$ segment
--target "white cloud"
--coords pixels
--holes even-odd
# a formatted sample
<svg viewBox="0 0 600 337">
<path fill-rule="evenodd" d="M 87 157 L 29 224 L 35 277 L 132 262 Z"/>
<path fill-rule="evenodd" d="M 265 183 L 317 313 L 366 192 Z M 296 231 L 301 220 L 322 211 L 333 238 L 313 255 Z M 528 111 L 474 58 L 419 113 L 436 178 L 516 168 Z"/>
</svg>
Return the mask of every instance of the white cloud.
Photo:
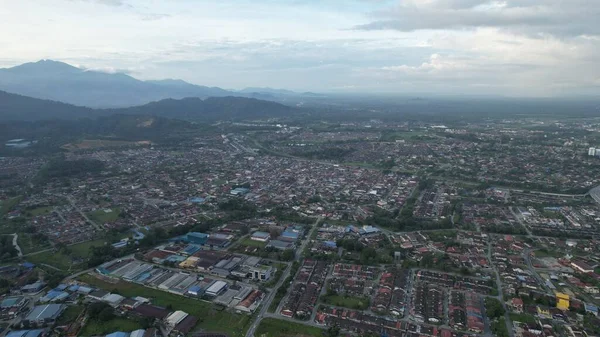
<svg viewBox="0 0 600 337">
<path fill-rule="evenodd" d="M 585 0 L 529 0 L 525 1 L 439 0 L 402 0 L 390 6 L 388 1 L 349 0 L 322 2 L 225 0 L 221 1 L 197 0 L 34 0 L 22 1 L 0 0 L 0 29 L 8 34 L 0 34 L 0 64 L 8 66 L 44 58 L 62 60 L 85 67 L 110 71 L 126 70 L 141 78 L 181 78 L 194 83 L 239 88 L 246 86 L 278 86 L 298 90 L 325 91 L 337 88 L 352 88 L 388 92 L 403 89 L 422 92 L 455 90 L 459 87 L 493 93 L 542 95 L 587 92 L 596 89 L 600 73 L 595 60 L 600 50 L 599 22 L 600 2 Z M 364 29 L 349 29 L 358 26 Z"/>
</svg>

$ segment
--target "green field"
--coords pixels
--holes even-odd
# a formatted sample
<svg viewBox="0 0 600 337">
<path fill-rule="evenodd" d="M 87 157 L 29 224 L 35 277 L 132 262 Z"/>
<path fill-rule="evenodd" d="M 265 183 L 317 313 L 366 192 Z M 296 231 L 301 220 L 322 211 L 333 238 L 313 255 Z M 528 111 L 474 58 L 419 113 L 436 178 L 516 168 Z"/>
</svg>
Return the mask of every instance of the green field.
<svg viewBox="0 0 600 337">
<path fill-rule="evenodd" d="M 1 218 L 6 214 L 11 211 L 13 207 L 17 205 L 23 198 L 22 196 L 17 196 L 19 197 L 10 198 L 3 201 L 0 201 L 0 218 Z"/>
<path fill-rule="evenodd" d="M 90 249 L 93 247 L 97 247 L 105 245 L 107 241 L 104 239 L 96 239 L 98 240 L 89 241 L 70 246 L 69 247 L 69 251 L 70 249 L 72 255 L 74 256 L 83 258 L 88 257 Z"/>
<path fill-rule="evenodd" d="M 57 325 L 65 325 L 70 323 L 74 321 L 81 313 L 84 308 L 82 306 L 74 305 L 67 307 L 67 308 L 61 315 L 58 319 L 57 321 Z"/>
<path fill-rule="evenodd" d="M 82 269 L 86 265 L 82 265 L 89 254 L 89 251 L 92 246 L 101 246 L 107 241 L 103 239 L 98 239 L 73 245 L 68 247 L 68 252 L 63 252 L 53 251 L 27 256 L 25 259 L 30 262 L 37 264 L 44 263 L 65 271 L 70 270 L 72 271 Z"/>
<path fill-rule="evenodd" d="M 211 332 L 219 332 L 228 334 L 231 337 L 244 336 L 250 322 L 250 316 L 246 315 L 237 315 L 220 310 L 213 304 L 153 289 L 135 284 L 120 281 L 115 284 L 105 282 L 90 275 L 83 275 L 78 279 L 93 286 L 110 291 L 116 290 L 123 296 L 130 297 L 139 296 L 150 298 L 153 304 L 164 307 L 169 307 L 175 310 L 181 310 L 198 318 L 200 323 L 196 327 Z"/>
<path fill-rule="evenodd" d="M 242 246 L 258 247 L 262 248 L 266 247 L 267 243 L 268 242 L 264 242 L 253 240 L 249 238 L 245 238 L 239 241 L 239 245 Z"/>
<path fill-rule="evenodd" d="M 19 233 L 17 241 L 21 249 L 23 254 L 28 254 L 30 253 L 48 249 L 52 247 L 48 241 L 44 242 L 39 242 L 33 239 L 33 235 L 26 233 Z"/>
<path fill-rule="evenodd" d="M 93 221 L 99 224 L 103 224 L 112 222 L 116 221 L 119 217 L 120 213 L 119 209 L 116 208 L 111 210 L 113 211 L 111 212 L 106 213 L 104 209 L 97 210 L 93 212 L 88 213 L 88 217 Z"/>
<path fill-rule="evenodd" d="M 309 336 L 319 337 L 323 336 L 323 330 L 319 328 L 277 319 L 271 318 L 266 318 L 262 320 L 255 333 L 255 337 L 311 337 Z"/>
<path fill-rule="evenodd" d="M 106 334 L 118 331 L 129 332 L 142 328 L 140 322 L 130 319 L 119 317 L 117 317 L 107 322 L 99 322 L 95 320 L 90 319 L 82 330 L 79 334 L 81 336 L 91 336 L 106 335 Z"/>
<path fill-rule="evenodd" d="M 525 314 L 510 313 L 509 315 L 511 319 L 511 321 L 515 322 L 516 321 L 523 323 L 535 323 L 538 321 L 537 320 L 533 315 Z"/>
<path fill-rule="evenodd" d="M 331 305 L 336 306 L 359 310 L 366 310 L 370 305 L 369 299 L 349 296 L 337 295 L 327 295 L 322 298 L 323 302 Z"/>
<path fill-rule="evenodd" d="M 54 206 L 41 206 L 43 207 L 38 207 L 33 209 L 27 210 L 25 213 L 28 215 L 33 216 L 37 216 L 46 214 L 51 213 L 54 208 Z"/>
</svg>

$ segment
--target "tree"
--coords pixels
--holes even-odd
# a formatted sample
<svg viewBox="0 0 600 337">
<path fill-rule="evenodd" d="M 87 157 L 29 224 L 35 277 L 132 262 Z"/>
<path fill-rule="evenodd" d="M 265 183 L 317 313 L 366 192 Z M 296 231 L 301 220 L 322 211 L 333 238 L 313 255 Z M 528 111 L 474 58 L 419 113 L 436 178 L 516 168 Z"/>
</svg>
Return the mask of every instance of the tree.
<svg viewBox="0 0 600 337">
<path fill-rule="evenodd" d="M 285 249 L 281 254 L 280 259 L 283 261 L 289 261 L 293 260 L 295 255 L 294 250 L 289 249 Z"/>
<path fill-rule="evenodd" d="M 110 307 L 106 307 L 100 312 L 97 318 L 98 321 L 101 322 L 107 322 L 113 319 L 115 316 L 113 309 Z"/>
<path fill-rule="evenodd" d="M 326 334 L 327 337 L 338 337 L 340 334 L 340 327 L 337 325 L 335 325 L 328 328 Z"/>
</svg>

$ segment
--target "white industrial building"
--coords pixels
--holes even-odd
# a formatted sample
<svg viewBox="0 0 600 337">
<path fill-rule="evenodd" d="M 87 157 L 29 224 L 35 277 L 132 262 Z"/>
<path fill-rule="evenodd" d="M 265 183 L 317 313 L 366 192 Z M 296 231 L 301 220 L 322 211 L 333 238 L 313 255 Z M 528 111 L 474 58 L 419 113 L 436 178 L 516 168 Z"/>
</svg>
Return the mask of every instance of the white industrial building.
<svg viewBox="0 0 600 337">
<path fill-rule="evenodd" d="M 165 319 L 167 325 L 171 327 L 174 327 L 182 321 L 188 316 L 188 314 L 182 311 L 175 311 Z"/>
<path fill-rule="evenodd" d="M 216 281 L 206 290 L 206 294 L 210 296 L 217 296 L 227 289 L 227 283 L 223 281 L 219 280 L 217 281 Z"/>
</svg>

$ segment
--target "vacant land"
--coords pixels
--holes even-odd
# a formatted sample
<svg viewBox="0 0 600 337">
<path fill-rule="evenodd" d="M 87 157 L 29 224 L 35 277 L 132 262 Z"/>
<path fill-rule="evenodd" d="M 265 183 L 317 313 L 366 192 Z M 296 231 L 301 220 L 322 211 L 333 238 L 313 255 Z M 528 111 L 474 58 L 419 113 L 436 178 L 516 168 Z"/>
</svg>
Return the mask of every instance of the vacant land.
<svg viewBox="0 0 600 337">
<path fill-rule="evenodd" d="M 80 315 L 84 308 L 83 306 L 74 305 L 72 306 L 68 306 L 66 310 L 60 316 L 57 321 L 57 325 L 64 325 L 72 323 L 76 318 Z"/>
<path fill-rule="evenodd" d="M 135 142 L 131 141 L 113 140 L 93 139 L 88 140 L 83 140 L 77 143 L 71 143 L 63 145 L 62 148 L 71 151 L 92 149 L 96 149 L 117 147 L 138 146 L 149 145 L 152 143 L 148 141 L 139 141 Z"/>
<path fill-rule="evenodd" d="M 139 285 L 120 281 L 114 284 L 100 280 L 90 275 L 83 275 L 78 279 L 93 286 L 110 291 L 116 290 L 123 296 L 130 297 L 139 296 L 150 298 L 153 304 L 164 307 L 168 307 L 174 310 L 181 310 L 198 318 L 199 322 L 197 328 L 201 328 L 210 332 L 218 332 L 225 333 L 232 337 L 240 336 L 244 336 L 250 321 L 250 316 L 241 314 L 239 315 L 220 310 L 217 306 L 207 302 L 188 298 L 181 296 L 153 289 Z"/>
<path fill-rule="evenodd" d="M 17 196 L 19 197 L 10 198 L 3 201 L 0 201 L 0 217 L 4 216 L 6 214 L 16 205 L 21 201 L 23 197 L 21 196 Z"/>
<path fill-rule="evenodd" d="M 39 251 L 48 249 L 52 247 L 48 241 L 40 241 L 35 235 L 28 233 L 19 233 L 17 241 L 21 249 L 23 254 L 27 254 Z"/>
<path fill-rule="evenodd" d="M 138 329 L 142 328 L 141 324 L 138 321 L 120 317 L 118 317 L 106 322 L 99 322 L 93 319 L 89 320 L 79 335 L 84 336 L 92 336 L 105 335 L 116 331 L 131 332 Z"/>
<path fill-rule="evenodd" d="M 106 240 L 102 239 L 90 241 L 68 246 L 65 251 L 57 251 L 53 252 L 51 251 L 27 256 L 25 260 L 37 264 L 46 264 L 65 271 L 73 271 L 80 270 L 85 268 L 85 261 L 89 254 L 90 248 L 94 246 L 100 246 L 105 244 Z"/>
<path fill-rule="evenodd" d="M 318 328 L 276 319 L 272 318 L 264 318 L 261 322 L 256 331 L 254 336 L 261 337 L 305 337 L 310 336 L 319 337 L 323 335 L 323 330 Z"/>
<path fill-rule="evenodd" d="M 25 211 L 26 215 L 35 216 L 43 215 L 46 214 L 51 213 L 54 208 L 54 206 L 42 206 L 29 210 Z"/>
<path fill-rule="evenodd" d="M 93 212 L 91 212 L 87 215 L 91 218 L 90 219 L 99 224 L 103 224 L 112 222 L 116 221 L 119 217 L 120 211 L 119 209 L 101 209 Z"/>
<path fill-rule="evenodd" d="M 361 310 L 366 310 L 370 305 L 369 299 L 349 296 L 336 295 L 323 296 L 323 302 L 335 306 L 344 307 L 352 309 Z"/>
<path fill-rule="evenodd" d="M 239 245 L 242 246 L 258 247 L 262 248 L 266 247 L 267 243 L 268 242 L 264 242 L 253 240 L 249 238 L 245 238 L 239 241 Z"/>
</svg>

